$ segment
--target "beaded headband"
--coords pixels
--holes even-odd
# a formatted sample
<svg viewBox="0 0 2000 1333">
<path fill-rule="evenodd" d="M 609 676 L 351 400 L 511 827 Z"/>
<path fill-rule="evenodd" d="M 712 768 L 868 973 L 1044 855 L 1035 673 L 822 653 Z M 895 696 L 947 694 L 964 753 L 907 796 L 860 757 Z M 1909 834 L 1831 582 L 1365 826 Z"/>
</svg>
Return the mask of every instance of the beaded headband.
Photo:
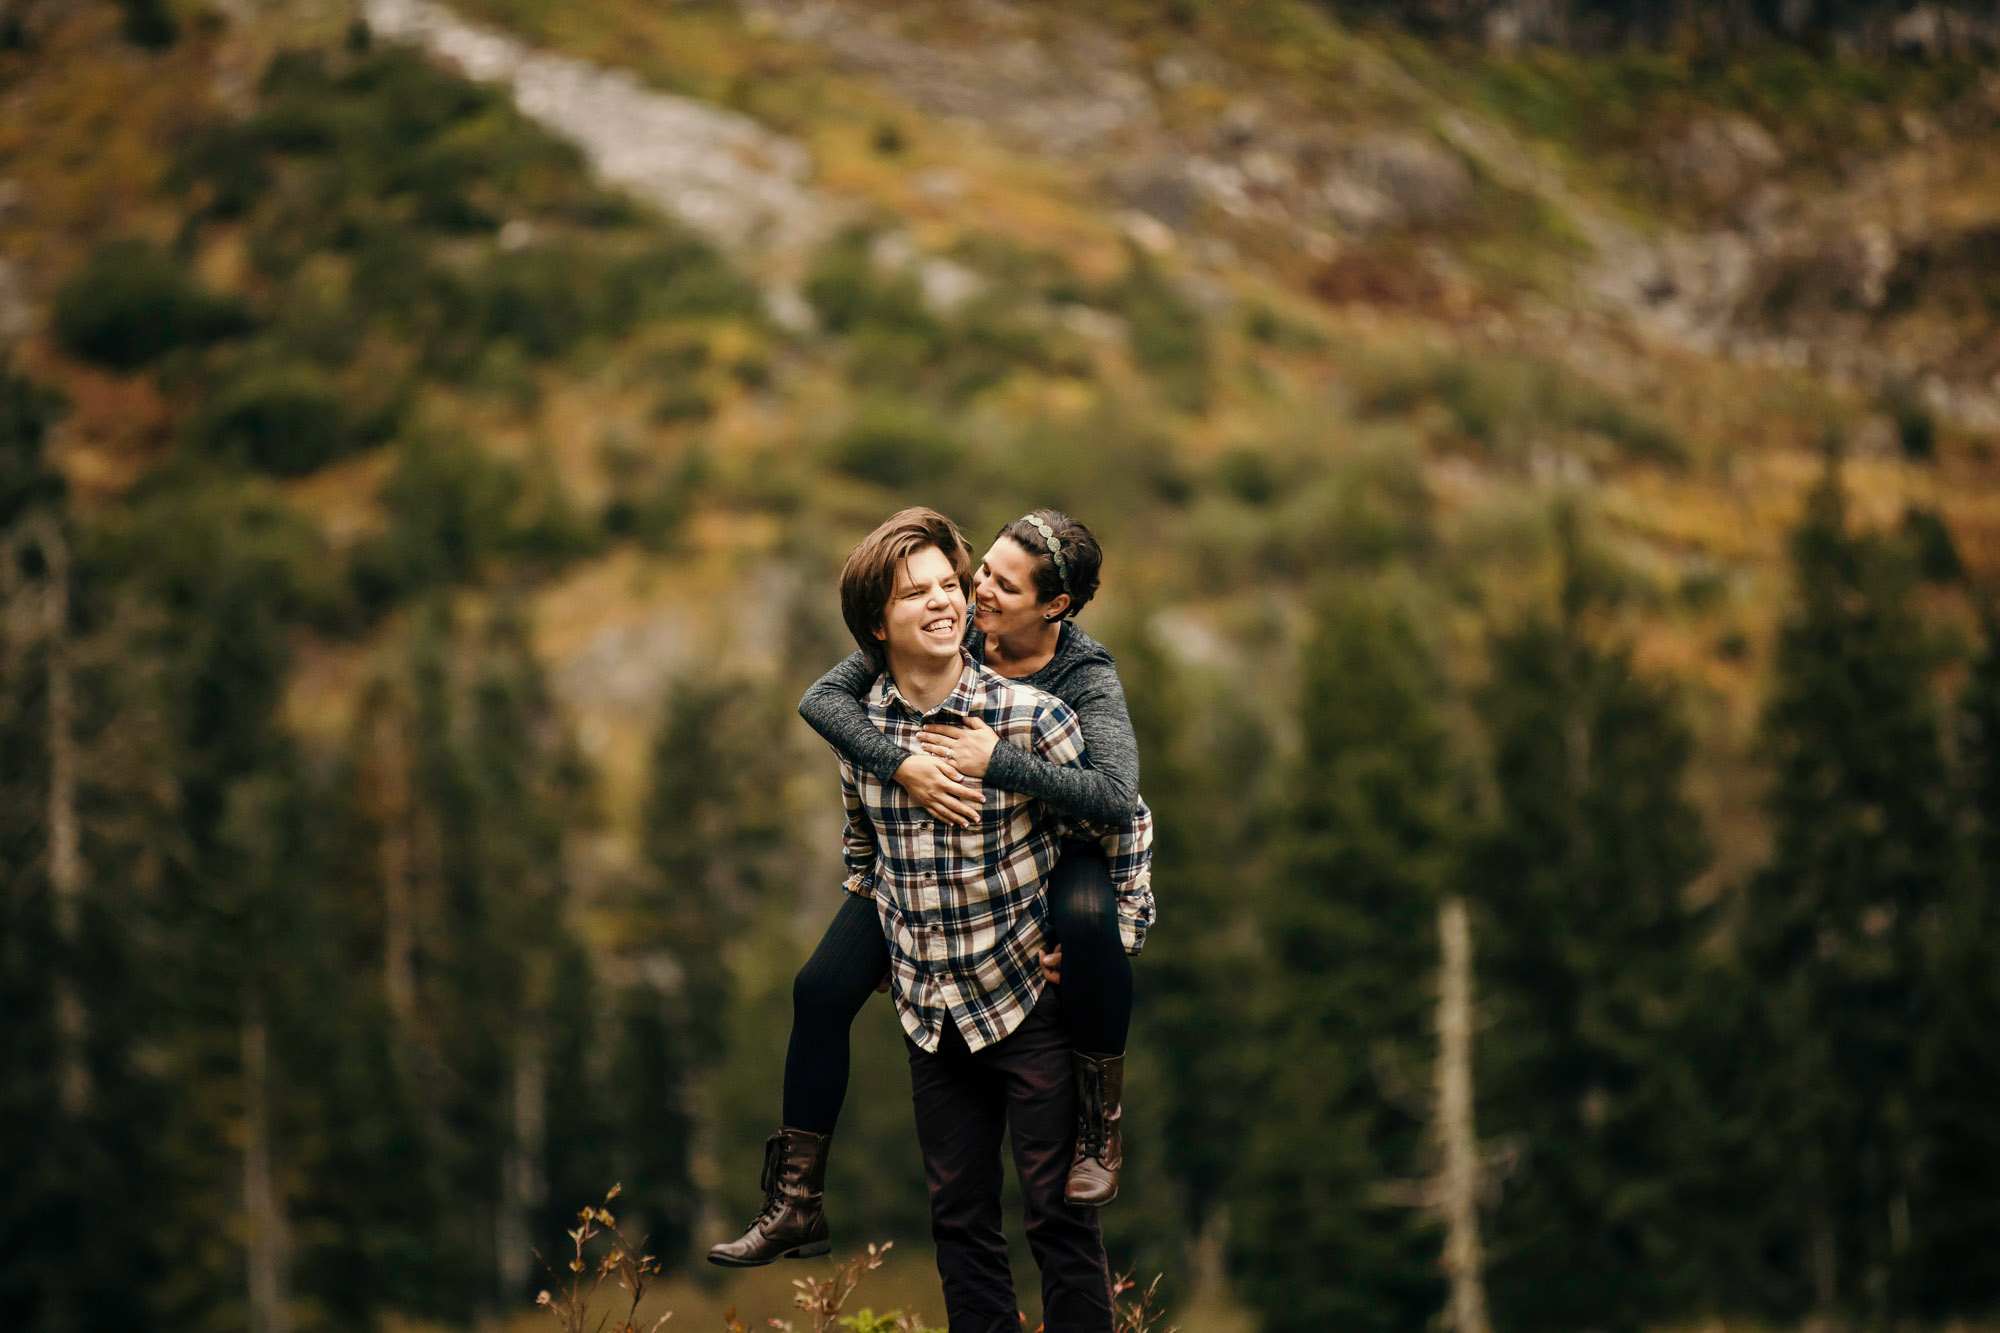
<svg viewBox="0 0 2000 1333">
<path fill-rule="evenodd" d="M 1036 528 L 1042 537 L 1053 560 L 1065 593 L 1070 593 L 1070 578 L 1069 569 L 1062 545 L 1049 524 L 1038 515 L 1030 514 L 1022 520 Z"/>
</svg>

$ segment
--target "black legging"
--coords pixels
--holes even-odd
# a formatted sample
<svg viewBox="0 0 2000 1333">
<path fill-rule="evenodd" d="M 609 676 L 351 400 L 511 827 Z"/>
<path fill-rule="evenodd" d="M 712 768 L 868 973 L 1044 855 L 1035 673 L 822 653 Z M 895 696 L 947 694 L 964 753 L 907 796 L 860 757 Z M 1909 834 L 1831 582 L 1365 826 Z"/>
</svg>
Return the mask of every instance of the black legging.
<svg viewBox="0 0 2000 1333">
<path fill-rule="evenodd" d="M 852 1021 L 889 968 L 889 952 L 873 901 L 847 894 L 814 952 L 794 982 L 794 1021 L 785 1064 L 783 1124 L 814 1133 L 832 1132 L 844 1100 L 849 1074 L 849 1032 Z M 1131 963 L 1123 948 L 1108 865 L 1102 848 L 1093 843 L 1067 841 L 1047 884 L 1054 937 L 1062 943 L 1061 997 L 1075 1048 L 1093 1054 L 1120 1054 L 1125 1050 L 1133 997 Z"/>
</svg>

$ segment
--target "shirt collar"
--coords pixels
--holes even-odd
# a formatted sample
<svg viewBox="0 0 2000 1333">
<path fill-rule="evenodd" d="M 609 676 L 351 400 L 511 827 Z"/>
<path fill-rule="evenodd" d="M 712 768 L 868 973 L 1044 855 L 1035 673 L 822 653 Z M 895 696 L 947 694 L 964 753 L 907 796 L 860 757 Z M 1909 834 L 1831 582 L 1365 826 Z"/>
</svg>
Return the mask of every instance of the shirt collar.
<svg viewBox="0 0 2000 1333">
<path fill-rule="evenodd" d="M 881 675 L 884 702 L 926 721 L 936 716 L 945 714 L 954 715 L 962 721 L 970 718 L 984 698 L 983 670 L 963 646 L 960 651 L 961 673 L 951 692 L 928 712 L 921 711 L 901 695 L 890 672 L 884 669 Z"/>
</svg>

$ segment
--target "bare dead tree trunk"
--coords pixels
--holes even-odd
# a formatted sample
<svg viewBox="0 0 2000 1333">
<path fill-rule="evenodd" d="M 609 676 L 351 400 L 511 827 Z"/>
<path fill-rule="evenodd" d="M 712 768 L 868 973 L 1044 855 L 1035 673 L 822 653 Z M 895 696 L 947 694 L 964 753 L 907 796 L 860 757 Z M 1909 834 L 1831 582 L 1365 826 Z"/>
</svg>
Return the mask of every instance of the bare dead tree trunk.
<svg viewBox="0 0 2000 1333">
<path fill-rule="evenodd" d="M 1449 1283 L 1451 1323 L 1454 1333 L 1488 1333 L 1477 1210 L 1481 1170 L 1475 1133 L 1472 1058 L 1472 948 L 1467 907 L 1462 897 L 1448 895 L 1440 902 L 1438 920 L 1440 951 L 1436 1130 L 1441 1151 L 1441 1168 L 1435 1197 L 1446 1229 L 1443 1260 Z"/>
<path fill-rule="evenodd" d="M 529 1226 L 530 1215 L 546 1195 L 542 1166 L 546 1142 L 546 1066 L 540 1032 L 532 1023 L 525 1025 L 516 1040 L 513 1092 L 513 1134 L 503 1162 L 502 1199 L 495 1229 L 496 1265 L 503 1288 L 503 1298 L 519 1295 L 530 1277 L 533 1240 Z"/>
<path fill-rule="evenodd" d="M 58 522 L 44 517 L 40 542 L 48 568 L 45 589 L 45 628 L 50 771 L 49 785 L 50 875 L 54 923 L 65 965 L 57 969 L 54 994 L 60 1047 L 60 1096 L 64 1112 L 74 1119 L 84 1114 L 90 1095 L 90 1078 L 86 1055 L 86 1016 L 77 984 L 80 914 L 83 877 L 77 804 L 74 688 L 69 649 L 69 563 L 67 547 Z"/>
<path fill-rule="evenodd" d="M 243 1205 L 247 1223 L 246 1259 L 250 1333 L 291 1333 L 287 1276 L 289 1240 L 283 1206 L 276 1183 L 271 1116 L 269 1102 L 268 1035 L 261 999 L 253 988 L 246 993 L 242 1033 L 242 1072 L 245 1100 L 243 1168 Z"/>
<path fill-rule="evenodd" d="M 1839 1291 L 1838 1250 L 1831 1209 L 1823 1199 L 1816 1200 L 1810 1219 L 1810 1265 L 1814 1284 L 1816 1323 L 1824 1327 L 1836 1327 Z"/>
<path fill-rule="evenodd" d="M 398 710 L 385 701 L 375 716 L 372 741 L 381 841 L 378 853 L 384 907 L 383 970 L 386 999 L 402 1039 L 409 1041 L 417 1005 L 415 961 L 416 935 L 410 828 L 410 786 Z"/>
<path fill-rule="evenodd" d="M 32 515 L 16 531 L 7 558 L 11 574 L 13 552 L 32 543 L 41 553 L 45 569 L 38 599 L 39 625 L 26 620 L 17 627 L 41 639 L 44 651 L 49 771 L 47 818 L 51 920 L 60 953 L 50 984 L 56 1029 L 58 1101 L 64 1116 L 75 1121 L 86 1111 L 92 1090 L 86 1053 L 87 1017 L 78 987 L 81 902 L 84 878 L 77 804 L 77 760 L 74 683 L 69 642 L 69 553 L 60 523 L 47 512 Z"/>
<path fill-rule="evenodd" d="M 427 916 L 442 876 L 438 834 L 415 796 L 409 701 L 395 682 L 381 682 L 370 692 L 357 745 L 363 767 L 362 806 L 378 833 L 375 862 L 382 896 L 382 985 L 391 1020 L 391 1038 L 398 1075 L 412 1096 L 427 1144 L 442 1145 L 448 1136 L 440 1092 L 445 1075 L 434 1032 L 425 1016 L 420 969 L 421 947 L 427 936 Z"/>
</svg>

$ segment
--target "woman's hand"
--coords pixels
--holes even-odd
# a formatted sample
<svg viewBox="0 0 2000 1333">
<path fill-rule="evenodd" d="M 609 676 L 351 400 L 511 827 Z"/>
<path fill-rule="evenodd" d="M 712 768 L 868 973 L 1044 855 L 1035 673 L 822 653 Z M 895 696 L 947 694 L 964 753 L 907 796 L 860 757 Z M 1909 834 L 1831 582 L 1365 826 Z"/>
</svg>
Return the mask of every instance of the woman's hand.
<svg viewBox="0 0 2000 1333">
<path fill-rule="evenodd" d="M 900 765 L 893 777 L 917 802 L 941 821 L 958 826 L 969 826 L 978 816 L 981 801 L 961 772 L 951 764 L 927 754 L 913 754 Z"/>
<path fill-rule="evenodd" d="M 1057 944 L 1051 949 L 1042 951 L 1040 955 L 1041 970 L 1046 980 L 1052 984 L 1060 984 L 1061 945 Z"/>
<path fill-rule="evenodd" d="M 941 724 L 930 724 L 920 734 L 920 739 L 930 754 L 943 759 L 963 774 L 973 777 L 984 777 L 998 737 L 996 732 L 981 720 L 973 717 L 964 728 Z"/>
</svg>

